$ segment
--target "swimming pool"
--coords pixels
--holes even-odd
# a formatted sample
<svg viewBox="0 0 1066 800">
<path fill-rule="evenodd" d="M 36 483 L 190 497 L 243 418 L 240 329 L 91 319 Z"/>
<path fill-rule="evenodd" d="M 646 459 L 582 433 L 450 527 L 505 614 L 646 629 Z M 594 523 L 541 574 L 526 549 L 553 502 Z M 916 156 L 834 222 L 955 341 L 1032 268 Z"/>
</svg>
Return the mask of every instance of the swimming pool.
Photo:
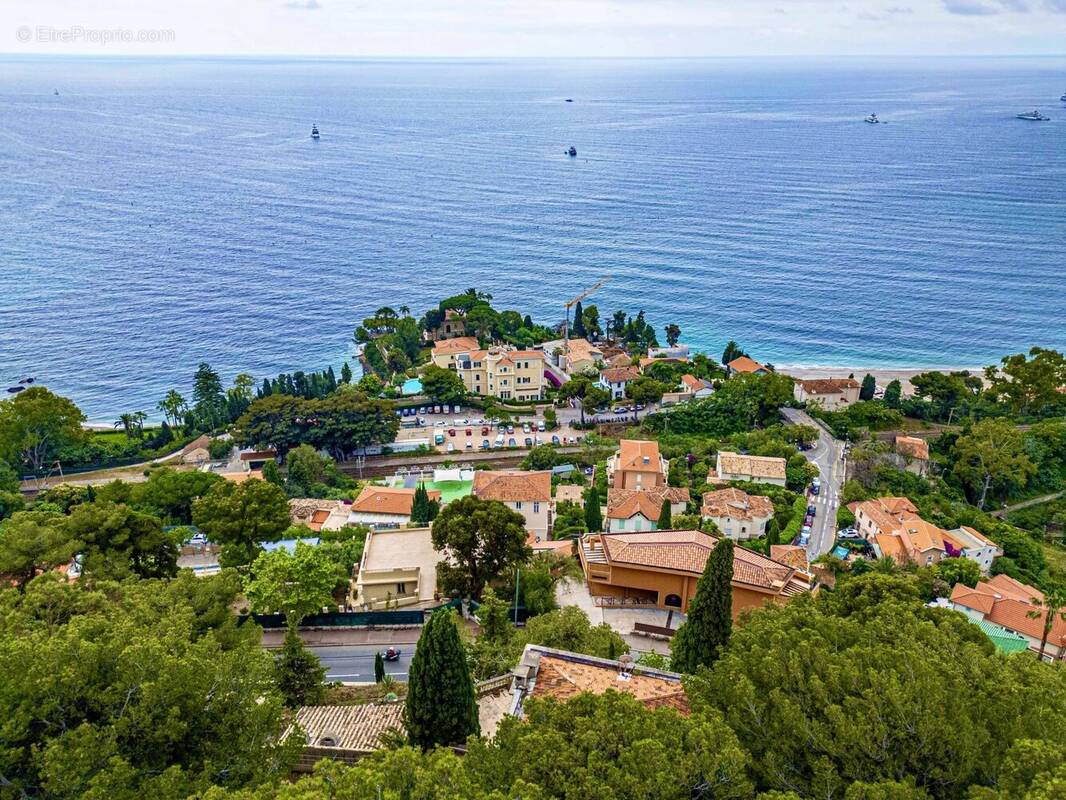
<svg viewBox="0 0 1066 800">
<path fill-rule="evenodd" d="M 416 378 L 406 379 L 401 388 L 402 395 L 414 395 L 419 394 L 422 390 L 422 385 L 420 380 Z"/>
</svg>

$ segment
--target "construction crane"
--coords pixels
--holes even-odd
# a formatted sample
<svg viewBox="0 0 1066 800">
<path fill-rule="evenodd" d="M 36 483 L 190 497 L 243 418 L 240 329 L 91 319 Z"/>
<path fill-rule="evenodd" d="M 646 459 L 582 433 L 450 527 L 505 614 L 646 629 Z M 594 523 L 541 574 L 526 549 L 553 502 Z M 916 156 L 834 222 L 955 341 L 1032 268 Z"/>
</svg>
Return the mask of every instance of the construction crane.
<svg viewBox="0 0 1066 800">
<path fill-rule="evenodd" d="M 563 337 L 564 343 L 569 340 L 569 331 L 570 311 L 572 306 L 585 299 L 604 286 L 610 280 L 610 276 L 606 276 L 577 296 L 565 303 L 566 314 L 563 331 Z"/>
</svg>

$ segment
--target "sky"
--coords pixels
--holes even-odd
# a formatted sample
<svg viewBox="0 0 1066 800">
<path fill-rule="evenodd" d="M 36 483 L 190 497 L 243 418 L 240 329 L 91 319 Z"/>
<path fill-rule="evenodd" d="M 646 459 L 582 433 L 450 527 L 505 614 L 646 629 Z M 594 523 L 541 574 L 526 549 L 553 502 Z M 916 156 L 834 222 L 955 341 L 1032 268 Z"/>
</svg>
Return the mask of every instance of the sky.
<svg viewBox="0 0 1066 800">
<path fill-rule="evenodd" d="M 380 57 L 691 57 L 795 55 L 1033 55 L 1066 53 L 1066 0 L 93 0 L 11 0 L 0 4 L 0 52 L 30 54 L 167 55 L 184 54 L 246 56 L 265 55 Z"/>
</svg>

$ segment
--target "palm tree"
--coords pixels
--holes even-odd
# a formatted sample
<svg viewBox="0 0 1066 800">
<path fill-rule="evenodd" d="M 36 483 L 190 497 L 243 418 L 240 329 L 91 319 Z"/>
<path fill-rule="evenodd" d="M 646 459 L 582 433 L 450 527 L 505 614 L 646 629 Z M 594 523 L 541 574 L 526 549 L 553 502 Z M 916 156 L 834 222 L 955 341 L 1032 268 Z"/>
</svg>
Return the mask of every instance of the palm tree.
<svg viewBox="0 0 1066 800">
<path fill-rule="evenodd" d="M 148 416 L 144 411 L 137 411 L 132 416 L 137 438 L 143 438 L 144 432 L 144 422 L 147 420 Z"/>
<path fill-rule="evenodd" d="M 409 315 L 410 311 L 410 307 L 406 305 L 402 305 L 398 308 L 401 315 L 405 316 Z"/>
<path fill-rule="evenodd" d="M 129 413 L 124 413 L 120 415 L 120 417 L 114 424 L 114 428 L 123 428 L 127 438 L 133 438 L 132 432 L 135 424 L 134 415 Z"/>
<path fill-rule="evenodd" d="M 1057 617 L 1066 620 L 1066 586 L 1056 585 L 1046 591 L 1042 600 L 1034 597 L 1030 602 L 1038 608 L 1026 613 L 1029 618 L 1038 619 L 1043 616 L 1043 624 L 1042 635 L 1038 658 L 1043 660 L 1047 642 Z"/>
<path fill-rule="evenodd" d="M 169 423 L 175 426 L 180 423 L 187 405 L 185 400 L 181 394 L 172 388 L 166 395 L 157 405 L 157 409 L 162 412 Z"/>
</svg>

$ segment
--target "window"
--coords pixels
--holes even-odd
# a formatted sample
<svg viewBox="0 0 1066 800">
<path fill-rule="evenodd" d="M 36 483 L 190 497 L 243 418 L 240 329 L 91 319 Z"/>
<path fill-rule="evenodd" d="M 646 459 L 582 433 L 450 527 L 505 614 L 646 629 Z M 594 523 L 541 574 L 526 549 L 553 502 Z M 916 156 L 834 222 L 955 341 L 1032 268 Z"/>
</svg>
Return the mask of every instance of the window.
<svg viewBox="0 0 1066 800">
<path fill-rule="evenodd" d="M 517 501 L 516 503 L 515 501 L 515 509 L 517 510 L 521 510 L 522 508 L 522 503 L 521 501 Z"/>
<path fill-rule="evenodd" d="M 396 585 L 396 593 L 399 595 L 407 594 L 406 583 L 402 582 Z"/>
<path fill-rule="evenodd" d="M 681 599 L 678 595 L 674 594 L 668 594 L 664 601 L 664 605 L 675 608 L 681 608 L 682 604 Z"/>
<path fill-rule="evenodd" d="M 535 513 L 539 513 L 540 507 L 540 503 L 538 502 L 534 502 L 533 505 L 533 512 Z"/>
</svg>

